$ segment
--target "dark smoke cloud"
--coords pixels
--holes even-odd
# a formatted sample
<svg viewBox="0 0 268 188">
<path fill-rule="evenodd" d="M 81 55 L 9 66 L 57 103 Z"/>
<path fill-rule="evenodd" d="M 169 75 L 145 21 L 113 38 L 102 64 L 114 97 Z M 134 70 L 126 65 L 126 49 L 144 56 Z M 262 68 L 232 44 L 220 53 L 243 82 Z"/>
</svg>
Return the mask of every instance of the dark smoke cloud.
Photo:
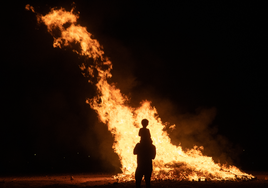
<svg viewBox="0 0 268 188">
<path fill-rule="evenodd" d="M 237 164 L 239 155 L 242 150 L 240 146 L 232 144 L 227 138 L 222 135 L 218 134 L 218 125 L 214 121 L 217 116 L 217 109 L 214 107 L 208 108 L 200 107 L 196 108 L 194 112 L 187 112 L 179 107 L 170 100 L 166 99 L 167 100 L 161 100 L 154 103 L 158 111 L 161 118 L 164 123 L 166 122 L 166 127 L 165 129 L 169 134 L 171 141 L 174 145 L 180 145 L 185 151 L 191 149 L 195 146 L 204 146 L 203 154 L 209 156 L 213 157 L 214 161 L 219 162 L 223 164 Z M 169 128 L 176 123 L 175 129 Z"/>
<path fill-rule="evenodd" d="M 140 83 L 138 77 L 137 78 L 136 85 L 132 89 L 131 102 L 131 106 L 138 107 L 141 101 L 146 99 L 147 100 L 152 101 L 152 106 L 155 106 L 163 123 L 167 124 L 164 131 L 167 131 L 171 139 L 172 144 L 180 146 L 185 150 L 191 149 L 195 146 L 204 146 L 203 154 L 209 156 L 213 157 L 214 161 L 223 164 L 228 164 L 239 165 L 239 155 L 241 154 L 242 148 L 238 145 L 231 143 L 228 138 L 220 134 L 218 128 L 218 124 L 214 122 L 217 117 L 217 109 L 214 107 L 188 107 L 184 104 L 180 106 L 180 101 L 176 101 L 176 98 L 165 98 L 165 92 L 172 92 L 173 89 L 161 91 L 161 87 L 157 88 L 158 84 L 144 84 Z M 168 128 L 176 123 L 176 129 L 170 129 Z M 155 77 L 154 72 L 148 73 L 150 77 Z"/>
<path fill-rule="evenodd" d="M 100 41 L 103 46 L 105 54 L 111 60 L 113 64 L 113 68 L 111 72 L 113 76 L 112 77 L 109 81 L 111 83 L 115 83 L 116 87 L 120 89 L 121 93 L 125 94 L 126 95 L 131 95 L 131 91 L 137 84 L 137 79 L 133 72 L 136 66 L 136 62 L 133 56 L 135 56 L 134 55 L 130 48 L 129 48 L 120 41 L 110 37 L 106 36 L 101 36 Z"/>
</svg>

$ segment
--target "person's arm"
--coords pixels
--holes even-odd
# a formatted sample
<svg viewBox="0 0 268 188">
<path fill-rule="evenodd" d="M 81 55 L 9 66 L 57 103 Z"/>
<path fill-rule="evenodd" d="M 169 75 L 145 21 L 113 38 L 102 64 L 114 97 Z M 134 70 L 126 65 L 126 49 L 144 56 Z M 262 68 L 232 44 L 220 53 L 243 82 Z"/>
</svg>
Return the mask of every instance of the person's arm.
<svg viewBox="0 0 268 188">
<path fill-rule="evenodd" d="M 148 128 L 148 133 L 149 137 L 151 137 L 150 130 Z"/>
<path fill-rule="evenodd" d="M 138 151 L 139 143 L 137 144 L 136 145 L 133 151 L 133 154 L 136 155 L 138 154 Z"/>
<path fill-rule="evenodd" d="M 156 153 L 156 148 L 153 144 L 152 146 L 152 159 L 155 159 Z"/>
</svg>

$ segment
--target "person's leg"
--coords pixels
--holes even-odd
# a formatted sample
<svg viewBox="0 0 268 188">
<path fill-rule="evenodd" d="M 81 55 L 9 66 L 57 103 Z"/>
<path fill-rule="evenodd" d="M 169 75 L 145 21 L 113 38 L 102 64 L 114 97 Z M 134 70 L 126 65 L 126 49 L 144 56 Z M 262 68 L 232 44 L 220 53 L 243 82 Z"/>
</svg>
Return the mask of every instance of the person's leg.
<svg viewBox="0 0 268 188">
<path fill-rule="evenodd" d="M 140 171 L 141 170 L 136 169 L 135 176 L 136 184 L 136 188 L 141 188 L 141 182 L 143 175 Z"/>
<path fill-rule="evenodd" d="M 152 171 L 145 174 L 145 176 L 146 188 L 150 188 L 150 184 L 151 176 Z"/>
</svg>

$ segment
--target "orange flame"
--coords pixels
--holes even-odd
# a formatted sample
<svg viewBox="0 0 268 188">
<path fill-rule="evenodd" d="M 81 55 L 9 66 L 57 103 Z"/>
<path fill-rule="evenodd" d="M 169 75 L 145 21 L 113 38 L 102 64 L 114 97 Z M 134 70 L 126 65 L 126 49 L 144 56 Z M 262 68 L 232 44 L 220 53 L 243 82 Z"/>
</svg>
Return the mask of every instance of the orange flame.
<svg viewBox="0 0 268 188">
<path fill-rule="evenodd" d="M 35 12 L 34 9 L 34 7 L 33 7 L 28 4 L 25 6 L 26 11 L 27 10 L 32 10 L 30 11 Z"/>
<path fill-rule="evenodd" d="M 123 96 L 118 88 L 113 84 L 109 84 L 107 80 L 112 76 L 110 72 L 112 68 L 112 63 L 108 59 L 104 57 L 104 52 L 97 39 L 92 39 L 92 35 L 83 27 L 76 23 L 79 16 L 73 13 L 73 8 L 71 11 L 67 11 L 63 8 L 60 9 L 51 9 L 51 12 L 44 16 L 37 14 L 37 18 L 45 24 L 54 38 L 54 42 L 53 46 L 61 48 L 69 45 L 72 43 L 76 43 L 80 45 L 81 50 L 72 50 L 78 54 L 93 59 L 94 63 L 90 65 L 84 64 L 80 67 L 82 71 L 88 70 L 89 75 L 93 76 L 94 69 L 98 71 L 98 81 L 96 85 L 100 95 L 86 101 L 97 113 L 100 121 L 108 125 L 108 129 L 114 136 L 113 150 L 119 155 L 122 166 L 122 174 L 118 174 L 117 178 L 125 181 L 134 179 L 134 174 L 136 167 L 136 156 L 133 155 L 133 149 L 136 143 L 139 142 L 138 131 L 142 119 L 146 118 L 150 121 L 148 128 L 150 129 L 153 142 L 157 150 L 157 154 L 153 163 L 154 169 L 153 179 L 159 179 L 196 180 L 204 178 L 208 178 L 212 180 L 234 180 L 238 176 L 245 177 L 250 179 L 254 176 L 241 172 L 236 166 L 227 166 L 215 163 L 211 157 L 205 156 L 201 153 L 202 147 L 196 147 L 188 151 L 183 151 L 181 147 L 172 145 L 167 132 L 163 131 L 164 126 L 155 108 L 151 106 L 150 102 L 146 100 L 142 102 L 140 107 L 136 109 L 130 107 L 125 103 L 128 101 L 127 97 Z M 53 30 L 57 28 L 61 31 L 61 36 L 57 37 L 53 34 Z M 26 9 L 34 11 L 33 7 L 26 5 Z M 66 23 L 70 26 L 66 28 Z M 171 128 L 175 128 L 174 124 Z"/>
</svg>

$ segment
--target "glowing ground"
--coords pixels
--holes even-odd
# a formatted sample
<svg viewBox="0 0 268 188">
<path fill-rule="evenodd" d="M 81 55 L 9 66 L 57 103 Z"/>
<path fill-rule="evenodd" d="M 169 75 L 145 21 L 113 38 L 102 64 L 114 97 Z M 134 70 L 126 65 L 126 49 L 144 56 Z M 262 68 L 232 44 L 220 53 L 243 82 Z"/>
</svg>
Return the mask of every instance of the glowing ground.
<svg viewBox="0 0 268 188">
<path fill-rule="evenodd" d="M 21 188 L 25 187 L 32 188 L 39 188 L 43 187 L 47 188 L 50 187 L 61 188 L 65 188 L 72 187 L 70 188 L 83 187 L 93 187 L 93 186 L 102 188 L 103 187 L 135 187 L 135 183 L 134 181 L 122 183 L 117 183 L 117 181 L 113 179 L 111 174 L 81 174 L 77 175 L 69 174 L 63 175 L 54 175 L 40 176 L 6 177 L 0 177 L 0 187 L 7 188 Z M 169 180 L 165 181 L 154 181 L 150 184 L 152 188 L 168 187 L 170 188 L 175 187 L 199 188 L 222 187 L 259 187 L 268 188 L 268 172 L 253 172 L 251 173 L 258 178 L 256 180 L 248 181 L 228 181 L 194 182 L 188 182 L 186 181 L 182 182 Z M 143 181 L 142 185 L 145 187 L 145 183 Z"/>
</svg>

